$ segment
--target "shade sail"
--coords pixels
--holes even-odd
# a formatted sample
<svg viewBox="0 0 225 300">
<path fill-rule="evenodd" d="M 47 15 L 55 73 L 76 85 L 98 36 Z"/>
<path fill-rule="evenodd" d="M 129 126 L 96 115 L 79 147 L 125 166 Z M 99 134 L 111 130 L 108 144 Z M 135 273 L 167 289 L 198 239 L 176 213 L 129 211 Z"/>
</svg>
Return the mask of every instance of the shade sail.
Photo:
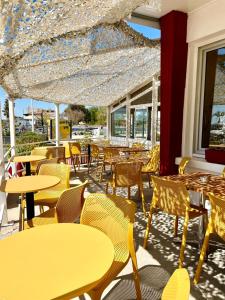
<svg viewBox="0 0 225 300">
<path fill-rule="evenodd" d="M 149 79 L 159 70 L 160 56 L 159 42 L 150 40 L 135 32 L 124 22 L 120 20 L 145 1 L 132 0 L 128 1 L 55 1 L 34 1 L 12 1 L 12 6 L 3 4 L 4 20 L 1 24 L 2 28 L 0 66 L 0 82 L 12 98 L 22 98 L 27 97 L 47 101 L 105 106 L 108 105 Z"/>
</svg>

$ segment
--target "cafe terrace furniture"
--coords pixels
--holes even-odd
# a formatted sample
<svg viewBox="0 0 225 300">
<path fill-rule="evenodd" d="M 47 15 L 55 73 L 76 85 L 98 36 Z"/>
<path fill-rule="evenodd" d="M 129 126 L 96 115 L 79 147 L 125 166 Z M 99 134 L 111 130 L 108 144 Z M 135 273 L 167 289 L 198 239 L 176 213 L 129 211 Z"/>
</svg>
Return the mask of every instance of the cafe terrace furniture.
<svg viewBox="0 0 225 300">
<path fill-rule="evenodd" d="M 113 244 L 115 253 L 113 262 L 106 277 L 101 280 L 95 287 L 88 292 L 93 300 L 99 300 L 106 287 L 110 284 L 126 265 L 131 257 L 132 262 L 134 279 L 137 297 L 136 299 L 140 300 L 141 296 L 138 269 L 133 237 L 133 228 L 136 206 L 134 202 L 115 195 L 99 194 L 90 194 L 85 200 L 80 219 L 80 223 L 95 227 L 107 235 L 111 240 Z M 89 256 L 92 257 L 92 245 L 89 241 Z"/>
<path fill-rule="evenodd" d="M 184 223 L 180 253 L 179 258 L 179 267 L 181 268 L 183 264 L 184 258 L 184 252 L 186 244 L 188 225 L 189 220 L 200 216 L 204 214 L 207 214 L 207 210 L 202 207 L 190 204 L 190 199 L 189 194 L 184 184 L 161 178 L 152 175 L 153 189 L 153 195 L 150 207 L 150 211 L 144 239 L 144 243 L 143 247 L 146 248 L 150 229 L 152 220 L 152 214 L 158 211 L 162 211 L 174 216 L 180 217 L 184 217 Z M 175 231 L 177 230 L 175 227 Z"/>
<path fill-rule="evenodd" d="M 42 146 L 40 147 L 35 147 L 34 150 L 37 151 L 47 151 L 46 154 L 46 158 L 50 159 L 53 158 L 58 158 L 58 161 L 61 162 L 65 163 L 65 147 L 63 146 Z"/>
<path fill-rule="evenodd" d="M 179 174 L 182 175 L 185 173 L 185 169 L 187 165 L 191 159 L 191 157 L 182 157 L 182 158 L 179 164 L 178 171 Z M 180 217 L 176 216 L 175 215 L 174 236 L 177 236 L 178 228 L 179 218 Z"/>
<path fill-rule="evenodd" d="M 161 299 L 164 300 L 187 300 L 189 299 L 190 291 L 190 279 L 187 270 L 183 268 L 178 268 L 180 269 L 176 269 L 170 278 L 163 291 Z"/>
<path fill-rule="evenodd" d="M 41 165 L 46 164 L 57 164 L 59 162 L 58 159 L 59 158 L 53 158 L 49 159 L 45 159 L 41 161 L 39 161 L 37 165 L 36 174 L 38 174 L 40 169 Z"/>
<path fill-rule="evenodd" d="M 72 158 L 72 162 L 74 167 L 75 172 L 76 171 L 76 167 L 77 165 L 79 170 L 80 168 L 80 166 L 83 160 L 85 160 L 86 163 L 89 164 L 89 157 L 88 152 L 85 152 L 81 150 L 81 146 L 80 143 L 76 142 L 69 142 L 70 157 Z"/>
<path fill-rule="evenodd" d="M 202 268 L 208 247 L 210 235 L 212 234 L 216 234 L 222 238 L 224 241 L 225 239 L 225 200 L 224 195 L 221 197 L 216 196 L 210 193 L 208 194 L 211 205 L 211 213 L 203 243 L 197 268 L 194 279 L 194 283 L 197 284 L 199 281 L 200 276 Z"/>
<path fill-rule="evenodd" d="M 78 224 L 68 224 L 54 224 L 37 227 L 17 233 L 5 239 L 0 241 L 0 256 L 5 259 L 1 259 L 0 286 L 0 299 L 21 300 L 28 300 L 71 299 L 81 295 L 93 289 L 103 281 L 112 265 L 114 260 L 114 247 L 109 237 L 99 230 L 89 226 Z"/>
<path fill-rule="evenodd" d="M 185 169 L 187 165 L 191 159 L 191 157 L 182 157 L 180 163 L 179 162 L 178 173 L 180 174 L 184 174 L 185 170 Z"/>
<path fill-rule="evenodd" d="M 180 182 L 181 182 L 185 185 L 188 190 L 192 190 L 196 192 L 202 193 L 204 196 L 208 196 L 209 193 L 212 193 L 216 195 L 221 196 L 225 195 L 225 180 L 222 176 L 218 176 L 203 172 L 194 172 L 196 173 L 192 173 L 188 174 L 188 173 L 181 175 L 175 175 L 165 176 L 164 178 L 175 181 Z"/>
<path fill-rule="evenodd" d="M 35 194 L 34 199 L 35 205 L 43 206 L 47 206 L 51 208 L 55 206 L 61 194 L 64 190 L 69 188 L 70 186 L 69 179 L 70 181 L 70 166 L 62 163 L 60 164 L 45 164 L 41 165 L 38 175 L 47 175 L 56 176 L 60 179 L 59 183 L 55 186 L 51 188 L 41 191 Z"/>
<path fill-rule="evenodd" d="M 42 155 L 27 155 L 23 156 L 16 156 L 13 158 L 13 162 L 16 162 L 25 163 L 26 169 L 26 176 L 32 175 L 31 174 L 31 163 L 37 163 L 42 160 L 46 159 L 46 156 Z"/>
<path fill-rule="evenodd" d="M 130 161 L 132 162 L 125 161 L 127 162 L 123 162 L 115 164 L 114 171 L 111 179 L 107 181 L 106 186 L 106 193 L 108 193 L 108 187 L 112 185 L 113 193 L 114 194 L 116 194 L 116 188 L 119 187 L 127 187 L 128 191 L 128 199 L 130 199 L 130 188 L 133 186 L 137 185 L 138 187 L 139 194 L 142 201 L 142 206 L 144 214 L 146 215 L 145 202 L 143 190 L 143 185 L 141 173 L 142 163 L 137 161 Z"/>
<path fill-rule="evenodd" d="M 27 217 L 28 221 L 34 217 L 34 197 L 33 193 L 37 191 L 43 190 L 52 187 L 56 185 L 60 182 L 59 178 L 55 176 L 41 175 L 33 175 L 35 176 L 30 176 L 18 177 L 11 179 L 6 180 L 1 183 L 0 189 L 2 192 L 9 193 L 23 194 L 26 193 L 26 201 Z"/>
<path fill-rule="evenodd" d="M 48 150 L 46 148 L 42 147 L 37 147 L 32 150 L 31 151 L 31 155 L 34 156 L 44 156 L 45 159 L 48 158 Z M 30 167 L 31 171 L 32 174 L 36 174 L 37 173 L 37 169 L 38 161 L 34 161 L 30 163 Z"/>
<path fill-rule="evenodd" d="M 32 219 L 27 221 L 24 226 L 24 229 L 26 229 L 41 225 L 45 225 L 53 223 L 74 223 L 79 216 L 80 216 L 81 210 L 83 206 L 84 200 L 84 191 L 87 184 L 87 180 L 85 182 L 75 187 L 70 188 L 62 192 L 54 208 L 51 208 L 38 216 Z"/>
<path fill-rule="evenodd" d="M 143 165 L 141 170 L 142 174 L 142 175 L 146 175 L 148 176 L 149 186 L 150 190 L 151 188 L 151 175 L 157 175 L 159 174 L 160 160 L 160 150 L 159 145 L 155 145 L 150 151 L 150 157 L 148 161 L 145 165 Z"/>
</svg>

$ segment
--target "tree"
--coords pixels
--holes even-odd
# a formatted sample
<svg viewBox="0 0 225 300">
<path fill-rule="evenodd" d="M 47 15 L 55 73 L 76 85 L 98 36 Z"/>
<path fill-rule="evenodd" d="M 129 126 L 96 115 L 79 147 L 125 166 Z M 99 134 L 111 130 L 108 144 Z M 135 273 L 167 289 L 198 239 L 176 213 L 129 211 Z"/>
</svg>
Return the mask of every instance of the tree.
<svg viewBox="0 0 225 300">
<path fill-rule="evenodd" d="M 8 121 L 9 117 L 9 108 L 8 99 L 5 99 L 4 105 L 3 114 L 6 118 Z"/>
<path fill-rule="evenodd" d="M 86 123 L 90 122 L 91 117 L 90 114 L 89 110 L 84 107 L 86 106 L 80 105 L 73 105 L 71 104 L 65 109 L 64 114 L 68 119 L 68 121 L 72 121 L 73 123 L 77 124 L 82 121 L 86 122 Z"/>
</svg>

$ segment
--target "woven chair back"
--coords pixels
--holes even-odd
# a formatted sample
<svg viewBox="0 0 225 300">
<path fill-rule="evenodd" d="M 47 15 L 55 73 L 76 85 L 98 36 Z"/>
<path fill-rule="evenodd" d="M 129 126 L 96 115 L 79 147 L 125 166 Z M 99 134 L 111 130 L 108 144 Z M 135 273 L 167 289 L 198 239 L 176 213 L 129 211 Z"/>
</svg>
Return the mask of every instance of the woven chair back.
<svg viewBox="0 0 225 300">
<path fill-rule="evenodd" d="M 137 142 L 132 144 L 132 148 L 144 149 L 144 147 L 143 143 L 139 143 Z"/>
<path fill-rule="evenodd" d="M 179 165 L 178 172 L 180 174 L 184 174 L 185 170 L 185 169 L 187 165 L 191 159 L 191 157 L 182 157 L 181 161 Z"/>
<path fill-rule="evenodd" d="M 58 159 L 57 157 L 55 158 L 47 159 L 39 161 L 38 163 L 36 172 L 39 173 L 39 172 L 41 165 L 48 164 L 56 164 L 58 163 Z"/>
<path fill-rule="evenodd" d="M 135 185 L 140 183 L 141 181 L 141 171 L 142 163 L 140 162 L 123 162 L 115 165 L 115 182 L 116 186 L 121 187 L 127 187 Z"/>
<path fill-rule="evenodd" d="M 134 217 L 136 209 L 136 205 L 131 201 L 115 195 L 101 194 L 91 194 L 86 198 L 81 215 L 80 223 L 95 227 L 105 233 L 111 240 L 114 246 L 115 250 L 115 256 L 114 260 L 118 263 L 127 261 L 129 254 L 129 250 L 128 241 L 130 232 L 129 231 L 129 226 L 132 225 L 133 226 L 134 221 Z"/>
<path fill-rule="evenodd" d="M 225 198 L 223 197 L 219 197 L 212 194 L 209 194 L 209 198 L 212 206 L 211 213 L 211 220 L 214 231 L 223 239 L 225 240 L 225 212 L 224 214 L 225 208 Z"/>
<path fill-rule="evenodd" d="M 164 179 L 154 176 L 152 176 L 153 187 L 154 187 L 152 202 L 153 201 L 155 202 L 155 206 L 169 214 L 180 216 L 184 216 L 186 215 L 186 211 L 189 209 L 190 205 L 190 200 L 188 192 L 186 188 L 183 183 L 176 182 L 169 180 Z"/>
<path fill-rule="evenodd" d="M 44 164 L 40 166 L 40 167 L 38 175 L 46 175 L 57 176 L 60 180 L 60 181 L 56 186 L 52 187 L 51 186 L 51 190 L 62 190 L 67 189 L 69 188 L 70 170 L 71 170 L 69 165 L 63 164 Z"/>
<path fill-rule="evenodd" d="M 99 155 L 99 151 L 100 153 L 99 148 L 97 145 L 93 144 L 91 144 L 91 155 L 92 157 L 97 158 Z"/>
<path fill-rule="evenodd" d="M 109 159 L 114 157 L 119 156 L 119 150 L 115 148 L 104 148 L 103 151 L 104 155 L 104 159 Z"/>
<path fill-rule="evenodd" d="M 61 195 L 56 205 L 57 216 L 58 218 L 59 223 L 71 223 L 75 222 L 78 217 L 80 216 L 82 208 L 84 202 L 84 198 L 83 197 L 85 188 L 87 184 L 87 180 L 85 182 L 78 186 L 70 188 L 64 191 Z"/>
<path fill-rule="evenodd" d="M 144 167 L 145 171 L 149 171 L 150 172 L 155 173 L 159 172 L 160 160 L 160 154 L 159 147 L 158 145 L 150 151 L 150 156 L 149 160 L 145 166 Z"/>
<path fill-rule="evenodd" d="M 69 145 L 70 152 L 71 156 L 76 155 L 80 155 L 81 153 L 81 147 L 80 143 L 74 142 L 70 142 Z"/>
</svg>

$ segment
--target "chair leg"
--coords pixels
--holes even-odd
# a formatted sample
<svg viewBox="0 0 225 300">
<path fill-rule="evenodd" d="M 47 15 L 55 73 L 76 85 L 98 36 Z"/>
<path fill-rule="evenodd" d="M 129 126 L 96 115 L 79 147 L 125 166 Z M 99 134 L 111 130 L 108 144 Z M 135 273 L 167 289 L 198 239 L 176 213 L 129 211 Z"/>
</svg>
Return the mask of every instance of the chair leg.
<svg viewBox="0 0 225 300">
<path fill-rule="evenodd" d="M 40 214 L 43 213 L 44 213 L 44 207 L 41 205 L 39 205 Z"/>
<path fill-rule="evenodd" d="M 139 187 L 141 193 L 142 207 L 145 218 L 146 216 L 146 207 L 144 194 L 143 189 L 142 183 Z"/>
<path fill-rule="evenodd" d="M 107 181 L 106 186 L 106 194 L 108 194 L 108 187 L 109 185 Z"/>
<path fill-rule="evenodd" d="M 184 252 L 186 244 L 187 234 L 188 227 L 189 217 L 188 213 L 187 212 L 185 217 L 184 224 L 182 239 L 181 247 L 180 251 L 179 262 L 179 268 L 182 268 L 184 259 Z"/>
<path fill-rule="evenodd" d="M 113 195 L 116 195 L 116 187 L 114 185 L 112 189 L 113 189 Z"/>
<path fill-rule="evenodd" d="M 197 268 L 194 279 L 194 284 L 197 284 L 199 281 L 200 276 L 202 268 L 208 247 L 209 239 L 211 233 L 213 232 L 212 225 L 211 221 L 210 221 L 207 228 L 204 240 L 200 254 L 199 261 L 197 267 Z"/>
<path fill-rule="evenodd" d="M 149 173 L 147 173 L 149 184 L 149 188 L 151 189 L 152 188 L 151 185 L 151 177 Z"/>
<path fill-rule="evenodd" d="M 179 222 L 178 216 L 175 216 L 174 229 L 174 237 L 177 237 L 178 233 L 178 220 Z"/>
<path fill-rule="evenodd" d="M 130 187 L 128 187 L 128 199 L 130 199 Z"/>
<path fill-rule="evenodd" d="M 21 197 L 20 212 L 20 220 L 21 218 L 20 225 L 20 230 L 24 231 L 22 230 L 24 230 L 25 214 L 25 201 L 24 194 L 22 194 Z"/>
<path fill-rule="evenodd" d="M 144 248 L 146 249 L 147 245 L 147 242 L 148 238 L 151 225 L 153 212 L 154 211 L 154 207 L 152 206 L 151 205 L 148 219 L 148 222 L 146 228 L 144 240 L 143 247 Z"/>
</svg>

